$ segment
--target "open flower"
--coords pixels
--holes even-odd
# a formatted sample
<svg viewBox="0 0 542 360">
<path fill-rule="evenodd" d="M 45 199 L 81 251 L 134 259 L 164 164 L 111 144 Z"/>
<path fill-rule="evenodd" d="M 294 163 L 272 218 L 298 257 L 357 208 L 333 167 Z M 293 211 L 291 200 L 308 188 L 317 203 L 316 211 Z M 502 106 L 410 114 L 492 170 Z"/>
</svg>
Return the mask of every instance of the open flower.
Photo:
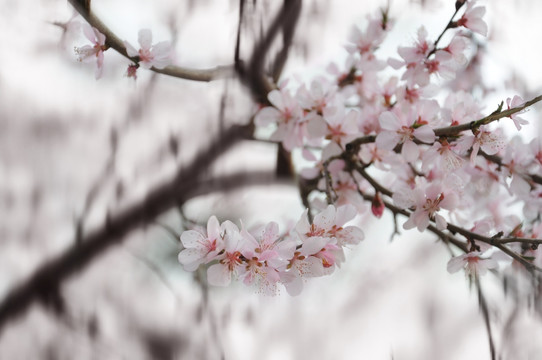
<svg viewBox="0 0 542 360">
<path fill-rule="evenodd" d="M 231 283 L 232 275 L 237 275 L 242 262 L 242 253 L 241 253 L 243 242 L 239 230 L 235 224 L 229 221 L 225 221 L 220 228 L 223 230 L 222 238 L 224 239 L 224 251 L 218 256 L 219 262 L 210 266 L 207 270 L 207 277 L 209 284 L 216 286 L 226 286 Z"/>
<path fill-rule="evenodd" d="M 328 205 L 326 209 L 315 216 L 312 224 L 308 221 L 307 209 L 298 222 L 295 229 L 301 238 L 305 240 L 314 237 L 331 237 L 336 238 L 339 246 L 358 244 L 364 237 L 363 231 L 359 228 L 355 226 L 343 226 L 356 216 L 356 210 L 354 206 L 350 205 L 346 205 L 336 208 L 332 205 Z"/>
<path fill-rule="evenodd" d="M 212 216 L 208 221 L 206 234 L 201 230 L 189 230 L 182 233 L 181 239 L 184 249 L 179 253 L 178 258 L 179 262 L 184 266 L 185 270 L 190 271 L 196 270 L 200 264 L 207 263 L 215 258 L 224 248 L 223 234 L 224 230 L 220 225 L 216 217 Z"/>
<path fill-rule="evenodd" d="M 528 121 L 518 116 L 518 114 L 524 113 L 527 110 L 522 110 L 517 113 L 510 115 L 510 117 L 513 121 L 518 131 L 522 129 L 521 125 L 525 125 L 529 123 Z M 506 102 L 507 104 L 508 109 L 515 108 L 523 105 L 525 102 L 520 96 L 516 95 L 511 99 L 512 98 L 507 98 Z"/>
<path fill-rule="evenodd" d="M 92 44 L 74 48 L 76 55 L 78 55 L 78 61 L 83 62 L 89 62 L 95 59 L 97 64 L 95 75 L 96 79 L 98 79 L 102 76 L 103 70 L 103 65 L 104 55 L 103 53 L 107 48 L 106 44 L 105 46 L 106 37 L 95 28 L 85 23 L 80 26 L 81 27 L 85 36 Z"/>
<path fill-rule="evenodd" d="M 449 273 L 455 273 L 461 269 L 465 270 L 467 276 L 471 277 L 475 277 L 486 274 L 488 269 L 494 269 L 498 267 L 497 261 L 489 257 L 483 257 L 481 253 L 477 251 L 475 251 L 454 257 L 450 259 L 447 265 L 447 269 Z"/>
<path fill-rule="evenodd" d="M 397 144 L 403 144 L 401 153 L 407 162 L 412 162 L 418 159 L 419 155 L 419 149 L 412 139 L 416 138 L 421 141 L 427 143 L 432 143 L 435 138 L 434 132 L 429 125 L 424 125 L 416 127 L 414 124 L 409 125 L 404 117 L 398 118 L 393 112 L 387 111 L 380 114 L 379 121 L 382 131 L 376 136 L 376 144 L 378 148 L 389 150 L 394 149 Z"/>
<path fill-rule="evenodd" d="M 484 36 L 487 36 L 488 28 L 486 23 L 482 18 L 486 10 L 484 6 L 475 7 L 476 3 L 475 1 L 469 1 L 465 12 L 461 18 L 457 21 L 457 25 L 465 27 Z"/>
<path fill-rule="evenodd" d="M 271 140 L 278 141 L 282 141 L 285 149 L 289 150 L 303 145 L 303 140 L 306 136 L 307 130 L 306 121 L 304 121 L 304 116 L 303 111 L 298 102 L 286 89 L 271 91 L 267 96 L 269 101 L 273 106 L 263 107 L 256 115 L 254 120 L 256 125 L 262 127 L 272 124 L 276 124 L 277 128 L 271 136 Z"/>
<path fill-rule="evenodd" d="M 447 223 L 444 217 L 438 213 L 442 209 L 453 210 L 457 205 L 459 198 L 456 192 L 452 189 L 443 185 L 442 183 L 422 184 L 412 190 L 406 188 L 394 193 L 393 198 L 395 204 L 402 208 L 409 208 L 413 206 L 416 208 L 402 227 L 406 230 L 416 227 L 421 232 L 427 228 L 431 220 L 434 220 L 439 230 L 443 230 L 447 227 Z"/>
<path fill-rule="evenodd" d="M 158 69 L 162 69 L 171 64 L 172 51 L 170 43 L 165 41 L 152 45 L 152 32 L 148 29 L 141 29 L 138 34 L 138 41 L 141 47 L 139 51 L 134 48 L 128 41 L 124 41 L 127 53 L 131 57 L 139 56 L 139 62 L 140 66 L 146 69 L 153 67 Z"/>
</svg>

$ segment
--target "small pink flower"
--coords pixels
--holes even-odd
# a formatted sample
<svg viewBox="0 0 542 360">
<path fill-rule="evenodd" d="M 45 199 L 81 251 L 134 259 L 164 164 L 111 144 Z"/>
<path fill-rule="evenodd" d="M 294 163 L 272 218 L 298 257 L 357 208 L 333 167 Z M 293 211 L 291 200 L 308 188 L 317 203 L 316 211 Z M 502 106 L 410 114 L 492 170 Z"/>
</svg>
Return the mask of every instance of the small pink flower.
<svg viewBox="0 0 542 360">
<path fill-rule="evenodd" d="M 457 21 L 457 25 L 465 27 L 484 36 L 487 36 L 488 28 L 486 23 L 482 18 L 486 10 L 484 6 L 475 7 L 477 1 L 469 1 L 465 12 L 461 18 Z"/>
<path fill-rule="evenodd" d="M 162 42 L 152 45 L 152 32 L 148 29 L 143 29 L 139 31 L 138 40 L 141 47 L 139 51 L 134 48 L 128 41 L 124 41 L 127 53 L 131 57 L 139 56 L 139 62 L 140 66 L 146 69 L 153 67 L 158 69 L 162 69 L 171 64 L 172 52 L 170 42 Z"/>
<path fill-rule="evenodd" d="M 75 47 L 74 50 L 78 57 L 78 61 L 83 62 L 87 62 L 91 61 L 96 57 L 97 66 L 95 74 L 96 79 L 98 79 L 102 76 L 103 70 L 103 65 L 104 55 L 103 53 L 107 48 L 106 44 L 105 46 L 106 37 L 95 28 L 85 23 L 81 25 L 83 32 L 85 36 L 93 45 L 86 45 L 82 47 Z"/>
<path fill-rule="evenodd" d="M 223 228 L 224 250 L 221 254 L 216 257 L 219 261 L 217 264 L 210 265 L 207 271 L 207 278 L 210 285 L 217 286 L 226 286 L 230 284 L 232 279 L 232 275 L 237 275 L 243 261 L 241 252 L 243 244 L 243 240 L 236 225 L 229 221 L 227 221 L 222 224 L 221 228 Z"/>
<path fill-rule="evenodd" d="M 427 143 L 432 143 L 435 138 L 434 132 L 429 125 L 423 125 L 415 128 L 413 124 L 408 124 L 404 117 L 399 118 L 393 112 L 387 111 L 380 115 L 379 120 L 382 131 L 376 136 L 376 144 L 378 148 L 389 150 L 394 149 L 397 144 L 403 144 L 401 153 L 407 162 L 412 162 L 418 159 L 419 155 L 419 149 L 412 139 L 416 138 L 421 141 Z"/>
<path fill-rule="evenodd" d="M 394 201 L 399 207 L 406 208 L 415 207 L 414 211 L 403 225 L 404 230 L 411 229 L 417 227 L 418 231 L 422 232 L 428 227 L 431 220 L 434 220 L 439 230 L 446 229 L 447 223 L 444 217 L 438 213 L 442 209 L 453 210 L 457 205 L 459 201 L 459 197 L 453 189 L 446 187 L 440 183 L 434 183 L 432 184 L 421 184 L 410 192 L 406 189 L 395 192 L 393 196 Z"/>
<path fill-rule="evenodd" d="M 529 123 L 528 121 L 518 116 L 518 114 L 524 113 L 526 110 L 524 109 L 510 116 L 510 117 L 513 121 L 518 131 L 521 130 L 521 125 L 525 125 Z M 525 102 L 520 96 L 516 95 L 511 99 L 512 98 L 507 98 L 506 102 L 507 104 L 508 109 L 515 108 L 520 106 L 524 104 Z"/>
<path fill-rule="evenodd" d="M 187 271 L 194 271 L 203 263 L 207 263 L 215 258 L 224 248 L 223 234 L 225 229 L 219 225 L 219 223 L 216 217 L 212 216 L 208 221 L 206 234 L 201 230 L 190 230 L 186 231 L 181 234 L 181 241 L 185 249 L 179 253 L 178 258 L 179 261 Z"/>
<path fill-rule="evenodd" d="M 461 269 L 465 270 L 467 276 L 471 277 L 475 277 L 486 274 L 488 269 L 494 269 L 498 267 L 497 261 L 489 257 L 482 257 L 481 253 L 477 251 L 472 252 L 457 256 L 450 259 L 447 265 L 447 269 L 449 273 L 455 273 Z"/>
<path fill-rule="evenodd" d="M 337 238 L 337 245 L 342 246 L 349 244 L 358 244 L 364 237 L 362 230 L 355 226 L 348 226 L 344 227 L 345 224 L 356 216 L 356 210 L 354 206 L 350 205 L 346 205 L 335 208 L 333 205 L 329 205 L 326 209 L 315 216 L 312 225 L 308 220 L 307 209 L 296 225 L 296 231 L 302 239 L 307 239 L 313 237 L 332 237 Z"/>
<path fill-rule="evenodd" d="M 292 296 L 296 296 L 302 291 L 305 278 L 322 276 L 325 274 L 325 270 L 322 259 L 315 256 L 324 249 L 331 239 L 324 237 L 312 237 L 306 241 L 297 249 L 294 248 L 293 254 L 289 257 L 289 261 L 284 271 L 280 273 L 281 280 L 283 283 L 288 293 Z M 296 241 L 293 239 L 288 239 L 288 241 Z"/>
<path fill-rule="evenodd" d="M 255 115 L 255 124 L 262 127 L 271 124 L 276 124 L 277 128 L 271 136 L 271 140 L 282 141 L 286 150 L 291 150 L 295 147 L 299 147 L 303 145 L 303 139 L 307 137 L 307 123 L 304 117 L 303 110 L 296 99 L 285 89 L 271 91 L 268 95 L 268 100 L 273 106 L 264 107 Z"/>
<path fill-rule="evenodd" d="M 487 130 L 482 126 L 476 133 L 476 135 L 463 135 L 457 143 L 456 147 L 460 152 L 465 153 L 472 147 L 472 151 L 470 157 L 471 163 L 474 163 L 476 156 L 481 148 L 487 155 L 494 155 L 506 147 L 506 140 L 500 129 L 492 131 Z"/>
</svg>

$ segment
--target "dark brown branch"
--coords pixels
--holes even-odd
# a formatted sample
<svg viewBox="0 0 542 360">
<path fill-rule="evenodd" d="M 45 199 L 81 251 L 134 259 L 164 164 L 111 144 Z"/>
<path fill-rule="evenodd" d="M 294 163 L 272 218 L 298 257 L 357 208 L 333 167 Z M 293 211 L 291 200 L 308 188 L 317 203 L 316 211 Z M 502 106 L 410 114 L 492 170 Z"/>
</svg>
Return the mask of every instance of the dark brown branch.
<svg viewBox="0 0 542 360">
<path fill-rule="evenodd" d="M 524 258 L 504 245 L 505 244 L 512 241 L 499 242 L 502 240 L 511 240 L 511 238 L 501 239 L 497 239 L 481 235 L 470 231 L 458 226 L 448 223 L 448 228 L 451 232 L 460 234 L 466 238 L 470 240 L 477 240 L 486 243 L 495 247 L 499 249 L 512 258 L 522 264 L 525 268 L 531 272 L 535 271 L 534 270 L 542 272 L 542 269 L 541 269 Z M 535 239 L 531 239 L 531 242 L 536 242 L 540 240 Z"/>
<path fill-rule="evenodd" d="M 111 246 L 120 243 L 129 232 L 145 224 L 151 223 L 158 216 L 164 212 L 196 196 L 207 193 L 211 190 L 226 190 L 249 184 L 260 184 L 270 182 L 273 176 L 268 173 L 244 174 L 236 174 L 210 180 L 202 181 L 202 175 L 214 161 L 226 151 L 241 140 L 250 137 L 252 132 L 251 127 L 243 126 L 233 126 L 214 140 L 208 148 L 193 159 L 190 165 L 179 170 L 176 176 L 170 181 L 150 191 L 145 198 L 125 209 L 120 210 L 117 214 L 109 216 L 103 226 L 93 231 L 83 235 L 80 243 L 76 243 L 60 255 L 39 266 L 29 278 L 10 291 L 0 304 L 0 328 L 9 320 L 17 317 L 26 311 L 30 305 L 39 300 L 46 301 L 58 297 L 59 291 L 64 281 L 84 268 Z"/>
<path fill-rule="evenodd" d="M 241 35 L 241 31 L 243 22 L 244 12 L 245 0 L 240 0 L 239 9 L 239 16 L 237 33 L 236 38 L 236 43 L 234 53 L 234 65 L 237 72 L 240 68 L 241 66 L 240 59 L 240 51 Z"/>
<path fill-rule="evenodd" d="M 489 310 L 486 299 L 484 295 L 482 290 L 480 281 L 477 276 L 475 279 L 475 284 L 477 288 L 480 309 L 481 309 L 488 336 L 489 345 L 490 349 L 491 360 L 496 360 L 496 352 L 492 334 L 489 315 Z"/>
<path fill-rule="evenodd" d="M 475 129 L 483 125 L 486 125 L 501 118 L 508 117 L 529 107 L 542 100 L 542 94 L 533 99 L 524 103 L 523 105 L 503 111 L 499 111 L 491 114 L 483 118 L 466 123 L 454 126 L 445 127 L 434 129 L 435 136 L 455 136 L 463 131 Z M 377 137 L 373 135 L 367 135 L 356 139 L 347 144 L 346 147 L 347 152 L 353 153 L 357 153 L 363 144 L 374 143 Z M 538 180 L 542 181 L 542 176 Z"/>
<path fill-rule="evenodd" d="M 68 0 L 71 5 L 82 15 L 89 24 L 105 35 L 106 39 L 105 45 L 115 50 L 119 53 L 135 63 L 139 62 L 139 57 L 131 57 L 127 54 L 124 42 L 103 23 L 91 10 L 89 1 L 81 0 Z M 208 82 L 217 79 L 229 77 L 233 76 L 233 66 L 230 65 L 226 66 L 220 66 L 209 69 L 194 69 L 177 66 L 168 66 L 163 69 L 150 68 L 152 71 L 174 77 L 190 80 Z"/>
<path fill-rule="evenodd" d="M 274 82 L 277 83 L 279 79 L 283 69 L 288 57 L 289 48 L 291 46 L 295 30 L 299 17 L 301 10 L 302 5 L 301 1 L 284 0 L 284 4 L 291 3 L 290 15 L 288 19 L 283 22 L 283 47 L 277 55 L 272 66 L 272 77 Z"/>
<path fill-rule="evenodd" d="M 273 42 L 281 29 L 291 23 L 295 24 L 301 5 L 301 0 L 289 0 L 284 3 L 281 9 L 275 17 L 270 27 L 265 35 L 256 45 L 254 49 L 245 74 L 244 68 L 239 74 L 245 84 L 251 89 L 253 97 L 260 103 L 267 104 L 267 94 L 274 89 L 274 85 L 269 82 L 268 76 L 264 70 L 265 60 Z"/>
</svg>

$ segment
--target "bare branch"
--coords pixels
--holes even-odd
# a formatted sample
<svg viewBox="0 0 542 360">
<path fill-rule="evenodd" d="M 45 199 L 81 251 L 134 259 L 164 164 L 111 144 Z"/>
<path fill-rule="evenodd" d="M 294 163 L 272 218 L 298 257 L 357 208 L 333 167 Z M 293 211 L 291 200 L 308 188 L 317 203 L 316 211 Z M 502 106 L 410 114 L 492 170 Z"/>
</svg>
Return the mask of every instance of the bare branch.
<svg viewBox="0 0 542 360">
<path fill-rule="evenodd" d="M 244 70 L 239 74 L 246 84 L 251 90 L 254 97 L 257 101 L 263 104 L 268 103 L 267 99 L 267 95 L 275 87 L 270 82 L 264 70 L 264 66 L 266 57 L 274 40 L 278 34 L 279 30 L 291 23 L 295 25 L 296 21 L 301 5 L 301 0 L 290 0 L 285 1 L 281 9 L 275 17 L 270 27 L 265 35 L 254 48 L 251 58 L 245 73 Z"/>
<path fill-rule="evenodd" d="M 283 69 L 288 57 L 289 48 L 291 46 L 295 30 L 299 17 L 301 10 L 301 1 L 284 0 L 285 6 L 287 3 L 291 3 L 290 16 L 286 19 L 284 19 L 283 26 L 283 46 L 281 50 L 277 55 L 272 66 L 272 77 L 274 82 L 277 83 L 279 79 Z"/>
<path fill-rule="evenodd" d="M 485 296 L 484 296 L 479 278 L 476 276 L 475 280 L 475 284 L 477 288 L 479 303 L 488 335 L 488 339 L 489 343 L 491 359 L 496 360 L 496 352 L 492 334 L 489 315 L 489 310 Z"/>
</svg>

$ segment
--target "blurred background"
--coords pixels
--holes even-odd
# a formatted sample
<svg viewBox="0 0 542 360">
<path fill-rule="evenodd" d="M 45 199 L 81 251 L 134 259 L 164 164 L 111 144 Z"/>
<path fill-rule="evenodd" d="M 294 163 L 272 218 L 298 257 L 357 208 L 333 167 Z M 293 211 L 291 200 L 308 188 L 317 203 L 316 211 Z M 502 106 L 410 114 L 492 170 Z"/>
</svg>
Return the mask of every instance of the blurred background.
<svg viewBox="0 0 542 360">
<path fill-rule="evenodd" d="M 202 272 L 188 273 L 176 262 L 180 246 L 178 237 L 190 219 L 205 223 L 210 215 L 250 225 L 275 220 L 284 227 L 299 218 L 303 208 L 295 182 L 273 181 L 228 191 L 203 191 L 200 196 L 189 196 L 182 207 L 172 206 L 158 217 L 144 221 L 64 279 L 59 287 L 42 295 L 16 315 L 1 318 L 0 359 L 362 359 L 489 359 L 489 346 L 476 292 L 461 274 L 447 274 L 448 251 L 431 235 L 408 231 L 390 241 L 394 221 L 388 214 L 378 221 L 368 218 L 361 223 L 367 239 L 347 254 L 346 264 L 330 276 L 309 281 L 303 293 L 294 299 L 284 292 L 275 297 L 265 297 L 239 283 L 226 288 L 207 288 Z M 75 12 L 65 0 L 38 0 L 31 2 L 0 0 L 0 245 L 0 300 L 5 298 L 47 262 L 68 252 L 111 218 L 143 200 L 154 189 L 168 182 L 222 131 L 233 124 L 247 124 L 258 108 L 245 86 L 233 79 L 202 83 L 173 78 L 139 70 L 137 80 L 125 77 L 128 61 L 112 50 L 105 52 L 104 76 L 96 82 L 93 65 L 77 62 L 73 49 L 88 42 L 79 32 L 65 31 L 59 24 L 67 23 Z M 177 64 L 197 69 L 232 64 L 239 16 L 239 1 L 93 0 L 93 11 L 121 38 L 136 44 L 138 29 L 152 28 L 154 41 L 173 41 Z M 484 102 L 489 113 L 504 99 L 519 94 L 526 100 L 542 93 L 539 41 L 541 2 L 494 0 L 486 4 L 489 40 L 484 46 L 481 72 L 486 88 Z M 324 73 L 329 62 L 343 63 L 348 33 L 354 24 L 364 29 L 367 15 L 388 4 L 384 1 L 305 0 L 283 77 L 306 80 Z M 490 274 L 482 280 L 487 296 L 495 344 L 503 359 L 542 359 L 542 324 L 536 304 L 526 304 L 530 286 L 503 285 L 503 279 Z M 420 24 L 425 25 L 432 40 L 442 31 L 454 10 L 454 0 L 396 0 L 388 2 L 395 27 L 380 51 L 382 58 L 396 55 L 397 44 L 410 45 Z M 243 141 L 225 151 L 205 172 L 208 176 L 256 171 L 274 173 L 276 145 L 263 142 Z M 245 59 L 282 4 L 278 1 L 247 1 L 241 51 Z M 538 105 L 524 117 L 532 121 L 525 137 L 540 136 Z"/>
</svg>

